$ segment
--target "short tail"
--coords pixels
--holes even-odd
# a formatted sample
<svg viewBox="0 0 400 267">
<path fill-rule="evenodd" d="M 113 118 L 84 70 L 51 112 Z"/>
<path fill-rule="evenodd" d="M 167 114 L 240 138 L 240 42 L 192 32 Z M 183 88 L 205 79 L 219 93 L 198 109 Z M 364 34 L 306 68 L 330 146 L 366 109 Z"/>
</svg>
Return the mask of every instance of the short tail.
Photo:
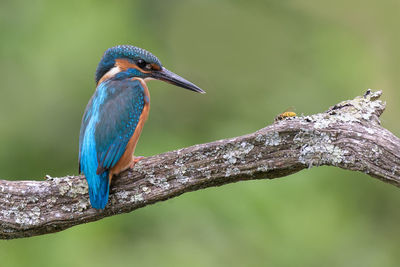
<svg viewBox="0 0 400 267">
<path fill-rule="evenodd" d="M 89 190 L 89 194 L 91 206 L 96 209 L 104 209 L 108 201 L 109 195 L 109 176 L 108 178 L 109 173 L 110 172 L 106 171 L 99 175 L 95 175 L 97 176 L 96 182 L 92 185 L 88 178 Z"/>
</svg>

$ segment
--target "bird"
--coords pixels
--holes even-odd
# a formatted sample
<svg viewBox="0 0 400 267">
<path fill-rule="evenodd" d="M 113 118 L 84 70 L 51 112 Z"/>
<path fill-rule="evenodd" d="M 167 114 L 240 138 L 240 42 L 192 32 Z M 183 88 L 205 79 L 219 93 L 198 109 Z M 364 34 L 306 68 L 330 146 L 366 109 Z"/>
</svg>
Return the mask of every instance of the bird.
<svg viewBox="0 0 400 267">
<path fill-rule="evenodd" d="M 142 157 L 134 157 L 135 148 L 142 131 L 143 126 L 148 117 L 150 106 L 150 95 L 146 82 L 150 80 L 159 80 L 199 93 L 206 93 L 201 88 L 165 68 L 157 57 L 151 53 L 141 48 L 129 45 L 119 45 L 110 48 L 105 51 L 97 67 L 95 75 L 96 89 L 88 103 L 82 118 L 79 136 L 79 172 L 84 174 L 88 184 L 90 204 L 94 209 L 103 210 L 108 202 L 110 186 L 113 176 L 133 167 Z"/>
</svg>

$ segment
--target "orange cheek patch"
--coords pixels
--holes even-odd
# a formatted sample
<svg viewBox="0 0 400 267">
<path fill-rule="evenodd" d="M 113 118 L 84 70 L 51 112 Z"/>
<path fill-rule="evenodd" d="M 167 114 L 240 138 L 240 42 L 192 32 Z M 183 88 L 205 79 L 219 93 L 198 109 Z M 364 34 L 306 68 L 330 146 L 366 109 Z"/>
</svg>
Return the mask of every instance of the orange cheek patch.
<svg viewBox="0 0 400 267">
<path fill-rule="evenodd" d="M 119 72 L 128 70 L 129 69 L 136 69 L 143 73 L 151 73 L 151 71 L 144 70 L 140 68 L 135 64 L 131 61 L 127 59 L 117 59 L 116 58 L 114 67 L 101 78 L 98 83 L 99 84 L 108 79 L 112 77 Z M 159 65 L 154 64 L 151 64 L 153 69 L 158 70 L 162 69 L 158 66 Z"/>
<path fill-rule="evenodd" d="M 124 71 L 130 68 L 132 69 L 133 68 L 138 70 L 143 73 L 151 73 L 151 71 L 146 71 L 138 67 L 137 65 L 126 59 L 116 59 L 115 67 L 116 66 L 117 66 L 123 71 Z"/>
<path fill-rule="evenodd" d="M 115 66 L 119 67 L 122 71 L 124 71 L 130 68 L 137 68 L 137 66 L 130 61 L 126 59 L 116 59 Z"/>
</svg>

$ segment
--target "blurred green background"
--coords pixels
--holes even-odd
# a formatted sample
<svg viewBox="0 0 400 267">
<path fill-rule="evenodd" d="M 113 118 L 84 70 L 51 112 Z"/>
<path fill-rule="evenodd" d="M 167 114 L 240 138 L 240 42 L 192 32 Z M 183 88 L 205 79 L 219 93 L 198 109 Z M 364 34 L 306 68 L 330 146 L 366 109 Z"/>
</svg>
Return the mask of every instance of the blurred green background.
<svg viewBox="0 0 400 267">
<path fill-rule="evenodd" d="M 398 88 L 400 81 L 400 2 L 396 0 L 374 1 L 341 0 L 333 1 L 308 0 L 202 1 L 104 1 L 2 0 L 0 4 L 0 178 L 5 179 L 43 179 L 44 175 L 59 176 L 77 173 L 78 135 L 83 111 L 94 90 L 94 71 L 105 49 L 118 44 L 132 44 L 146 49 L 157 55 L 166 67 L 195 83 L 207 91 L 207 95 L 199 95 L 164 83 L 153 81 L 149 83 L 152 99 L 151 113 L 137 148 L 137 155 L 147 156 L 191 145 L 253 132 L 271 123 L 275 115 L 294 105 L 298 114 L 311 114 L 326 110 L 329 106 L 364 93 L 366 88 L 383 89 L 388 108 L 382 117 L 383 126 L 399 136 L 400 94 Z M 282 179 L 243 182 L 191 193 L 126 214 L 75 227 L 59 233 L 20 240 L 0 241 L 0 266 L 303 266 L 400 266 L 400 190 L 363 174 L 321 166 Z"/>
</svg>

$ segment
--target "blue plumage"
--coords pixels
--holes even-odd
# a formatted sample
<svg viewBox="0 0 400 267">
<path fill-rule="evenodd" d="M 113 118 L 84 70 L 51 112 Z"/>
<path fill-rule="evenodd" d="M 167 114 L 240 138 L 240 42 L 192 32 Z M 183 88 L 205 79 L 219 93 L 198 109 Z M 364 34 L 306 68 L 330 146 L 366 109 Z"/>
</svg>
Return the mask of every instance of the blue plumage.
<svg viewBox="0 0 400 267">
<path fill-rule="evenodd" d="M 147 117 L 149 109 L 149 94 L 145 82 L 147 78 L 157 79 L 200 93 L 205 93 L 199 87 L 163 67 L 159 59 L 146 50 L 137 47 L 126 45 L 121 45 L 107 49 L 97 67 L 95 77 L 97 88 L 87 106 L 82 120 L 79 143 L 79 171 L 84 173 L 88 183 L 91 206 L 96 209 L 104 209 L 108 201 L 111 176 L 120 172 L 133 165 L 136 161 L 133 157 L 133 153 L 144 122 Z"/>
<path fill-rule="evenodd" d="M 130 79 L 119 80 L 111 79 L 100 84 L 97 88 L 95 93 L 89 103 L 83 117 L 80 135 L 80 169 L 85 175 L 88 182 L 90 199 L 92 206 L 97 209 L 103 209 L 108 201 L 109 187 L 109 169 L 113 168 L 125 151 L 127 145 L 136 128 L 145 103 L 145 97 L 142 85 L 139 81 Z"/>
<path fill-rule="evenodd" d="M 116 59 L 121 58 L 129 59 L 135 61 L 139 60 L 139 59 L 143 60 L 148 63 L 152 63 L 162 67 L 162 65 L 159 59 L 149 52 L 143 49 L 136 47 L 128 45 L 119 45 L 106 50 L 101 60 L 98 65 L 96 72 L 95 79 L 97 83 L 106 72 L 113 67 Z"/>
</svg>

